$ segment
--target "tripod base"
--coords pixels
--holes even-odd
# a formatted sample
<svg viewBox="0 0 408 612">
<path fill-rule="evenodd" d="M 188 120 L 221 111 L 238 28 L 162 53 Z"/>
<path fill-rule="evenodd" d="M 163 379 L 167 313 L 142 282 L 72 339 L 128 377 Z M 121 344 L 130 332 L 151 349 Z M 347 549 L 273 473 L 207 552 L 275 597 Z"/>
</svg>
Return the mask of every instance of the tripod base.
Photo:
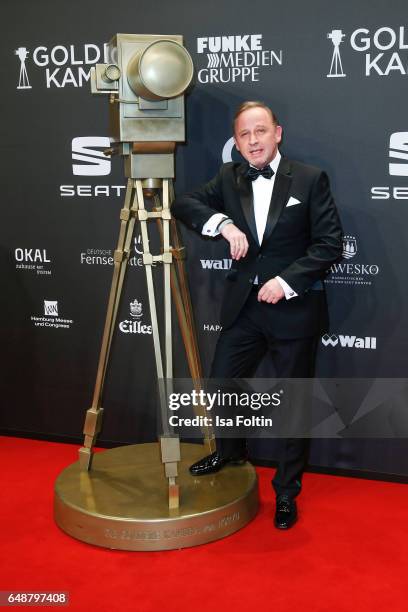
<svg viewBox="0 0 408 612">
<path fill-rule="evenodd" d="M 198 545 L 220 539 L 237 531 L 254 518 L 258 509 L 258 493 L 256 472 L 249 462 L 242 466 L 227 466 L 216 474 L 200 477 L 192 477 L 188 470 L 189 465 L 203 456 L 206 452 L 201 444 L 181 444 L 182 459 L 179 465 L 179 480 L 181 493 L 180 508 L 169 510 L 168 499 L 168 484 L 161 461 L 159 444 L 153 443 L 121 447 L 94 454 L 92 471 L 82 471 L 78 462 L 71 465 L 60 474 L 55 484 L 54 513 L 57 525 L 68 534 L 84 542 L 112 549 L 147 551 L 176 549 Z"/>
</svg>

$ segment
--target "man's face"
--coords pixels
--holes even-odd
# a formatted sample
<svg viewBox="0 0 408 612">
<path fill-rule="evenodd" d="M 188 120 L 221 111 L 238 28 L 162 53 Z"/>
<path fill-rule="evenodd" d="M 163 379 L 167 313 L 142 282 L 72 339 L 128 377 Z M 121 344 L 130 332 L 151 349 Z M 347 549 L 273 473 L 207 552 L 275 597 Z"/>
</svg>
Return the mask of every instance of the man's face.
<svg viewBox="0 0 408 612">
<path fill-rule="evenodd" d="M 271 162 L 277 153 L 277 149 L 282 137 L 282 128 L 274 124 L 271 116 L 267 110 L 261 107 L 255 107 L 242 112 L 238 117 L 235 123 L 235 131 L 234 138 L 237 149 L 249 163 L 258 168 L 262 168 Z"/>
</svg>

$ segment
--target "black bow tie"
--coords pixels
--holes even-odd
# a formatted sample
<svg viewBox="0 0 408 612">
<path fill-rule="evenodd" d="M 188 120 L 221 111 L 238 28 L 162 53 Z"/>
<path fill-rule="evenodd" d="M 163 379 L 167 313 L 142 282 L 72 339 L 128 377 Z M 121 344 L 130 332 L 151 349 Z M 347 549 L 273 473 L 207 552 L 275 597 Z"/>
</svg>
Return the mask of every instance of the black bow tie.
<svg viewBox="0 0 408 612">
<path fill-rule="evenodd" d="M 274 174 L 274 172 L 270 166 L 271 165 L 268 165 L 261 169 L 260 169 L 250 166 L 249 167 L 247 171 L 247 176 L 251 181 L 255 181 L 259 176 L 262 176 L 267 179 L 271 179 Z"/>
</svg>

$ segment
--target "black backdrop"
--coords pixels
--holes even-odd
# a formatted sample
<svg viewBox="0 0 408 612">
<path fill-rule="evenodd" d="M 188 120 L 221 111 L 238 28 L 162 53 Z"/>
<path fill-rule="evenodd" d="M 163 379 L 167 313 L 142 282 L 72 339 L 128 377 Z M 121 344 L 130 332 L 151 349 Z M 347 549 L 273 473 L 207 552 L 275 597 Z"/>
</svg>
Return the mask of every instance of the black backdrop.
<svg viewBox="0 0 408 612">
<path fill-rule="evenodd" d="M 104 45 L 115 32 L 182 34 L 196 66 L 195 84 L 187 100 L 187 144 L 178 147 L 176 189 L 181 192 L 211 178 L 223 160 L 238 154 L 229 145 L 233 109 L 244 99 L 261 99 L 272 105 L 284 129 L 283 153 L 328 170 L 345 230 L 345 259 L 327 278 L 333 336 L 322 338 L 317 373 L 326 377 L 405 377 L 407 339 L 406 226 L 408 219 L 408 127 L 406 105 L 408 58 L 408 29 L 405 0 L 394 0 L 393 5 L 371 0 L 345 1 L 341 3 L 261 0 L 226 2 L 167 2 L 87 0 L 69 3 L 16 1 L 3 3 L 1 150 L 2 154 L 1 327 L 3 354 L 0 425 L 3 432 L 80 440 L 85 411 L 90 405 L 112 267 L 110 258 L 116 245 L 124 182 L 121 160 L 101 161 L 100 152 L 107 142 L 107 98 L 90 95 L 89 68 L 97 61 L 103 61 Z M 126 333 L 117 328 L 104 402 L 106 413 L 101 443 L 122 443 L 149 440 L 156 436 L 153 351 L 151 334 Z M 219 297 L 229 256 L 222 241 L 210 242 L 183 232 L 189 255 L 188 263 L 204 370 L 208 369 L 217 334 Z M 313 442 L 312 463 L 320 467 L 369 470 L 377 473 L 408 475 L 407 441 L 403 440 L 319 440 Z M 135 298 L 142 302 L 144 324 L 149 323 L 145 283 L 136 241 L 118 322 L 130 320 L 129 305 Z M 273 458 L 273 444 L 257 442 L 251 451 L 261 461 Z M 338 49 L 341 61 L 333 62 L 335 30 L 344 35 Z M 181 351 L 177 348 L 176 375 L 187 373 Z M 355 338 L 368 338 L 363 349 Z"/>
</svg>

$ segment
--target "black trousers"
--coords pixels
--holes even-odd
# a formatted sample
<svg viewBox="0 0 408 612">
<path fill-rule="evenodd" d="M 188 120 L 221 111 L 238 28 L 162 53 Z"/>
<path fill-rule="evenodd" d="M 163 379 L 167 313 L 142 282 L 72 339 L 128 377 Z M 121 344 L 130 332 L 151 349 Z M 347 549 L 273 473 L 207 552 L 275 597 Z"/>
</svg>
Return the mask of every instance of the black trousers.
<svg viewBox="0 0 408 612">
<path fill-rule="evenodd" d="M 314 374 L 317 338 L 313 336 L 294 339 L 280 339 L 272 332 L 273 324 L 273 306 L 257 302 L 257 291 L 252 291 L 238 318 L 232 327 L 222 331 L 219 337 L 210 373 L 210 378 L 248 378 L 253 376 L 264 355 L 268 353 L 272 361 L 276 378 L 311 378 Z M 272 484 L 277 495 L 285 494 L 293 498 L 300 493 L 302 477 L 308 459 L 310 440 L 303 438 L 279 439 L 279 452 L 278 467 Z M 239 457 L 245 452 L 245 439 L 217 438 L 217 451 L 224 457 Z"/>
</svg>

